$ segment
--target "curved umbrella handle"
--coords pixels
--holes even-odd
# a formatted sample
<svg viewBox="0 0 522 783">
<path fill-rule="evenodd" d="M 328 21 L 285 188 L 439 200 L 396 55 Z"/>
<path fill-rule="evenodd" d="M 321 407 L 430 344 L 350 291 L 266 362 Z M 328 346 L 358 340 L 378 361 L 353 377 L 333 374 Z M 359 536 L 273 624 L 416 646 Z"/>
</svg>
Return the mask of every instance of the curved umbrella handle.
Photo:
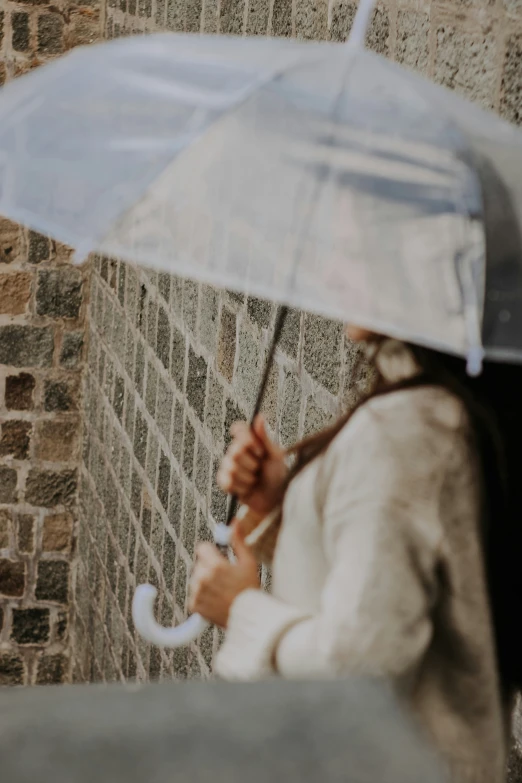
<svg viewBox="0 0 522 783">
<path fill-rule="evenodd" d="M 134 595 L 132 605 L 132 617 L 136 629 L 143 639 L 157 646 L 173 648 L 187 645 L 196 640 L 210 624 L 199 614 L 192 615 L 184 622 L 178 626 L 167 628 L 160 625 L 154 617 L 154 605 L 157 594 L 156 588 L 149 584 L 143 584 L 138 586 Z M 231 530 L 222 524 L 216 528 L 215 541 L 220 546 L 228 546 L 231 535 Z"/>
<path fill-rule="evenodd" d="M 208 627 L 208 622 L 196 613 L 179 626 L 166 628 L 157 623 L 154 616 L 154 607 L 157 591 L 152 585 L 145 584 L 137 587 L 132 604 L 132 615 L 134 624 L 139 634 L 148 642 L 158 646 L 174 648 L 186 645 L 196 640 L 201 633 Z M 288 313 L 288 307 L 282 304 L 279 308 L 276 318 L 272 340 L 251 421 L 252 423 L 260 409 L 262 401 L 267 384 L 278 341 L 281 335 Z M 234 504 L 231 498 L 227 514 L 227 523 L 216 526 L 214 534 L 215 543 L 220 547 L 225 548 L 229 546 L 232 534 L 229 524 L 232 520 L 234 513 Z"/>
</svg>

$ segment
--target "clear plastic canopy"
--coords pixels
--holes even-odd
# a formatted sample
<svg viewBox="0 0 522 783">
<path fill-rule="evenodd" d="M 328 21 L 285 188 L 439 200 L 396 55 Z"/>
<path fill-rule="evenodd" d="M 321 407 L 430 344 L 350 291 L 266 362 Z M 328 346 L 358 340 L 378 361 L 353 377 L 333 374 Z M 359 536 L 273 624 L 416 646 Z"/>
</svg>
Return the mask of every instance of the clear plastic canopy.
<svg viewBox="0 0 522 783">
<path fill-rule="evenodd" d="M 0 89 L 0 213 L 75 247 L 79 260 L 93 250 L 180 275 L 261 296 L 447 351 L 478 358 L 483 347 L 491 358 L 522 359 L 522 262 L 519 226 L 522 216 L 522 133 L 454 95 L 363 49 L 330 43 L 302 43 L 279 39 L 244 39 L 213 36 L 153 35 L 125 39 L 81 49 Z"/>
</svg>

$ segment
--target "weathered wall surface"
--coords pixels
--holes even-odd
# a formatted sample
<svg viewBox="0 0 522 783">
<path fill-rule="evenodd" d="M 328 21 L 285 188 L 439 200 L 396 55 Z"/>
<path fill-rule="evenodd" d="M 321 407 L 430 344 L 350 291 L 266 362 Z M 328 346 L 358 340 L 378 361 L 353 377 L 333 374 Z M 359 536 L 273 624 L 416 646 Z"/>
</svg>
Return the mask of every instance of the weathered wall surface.
<svg viewBox="0 0 522 783">
<path fill-rule="evenodd" d="M 197 540 L 210 537 L 213 522 L 222 519 L 226 502 L 215 486 L 215 470 L 227 442 L 228 427 L 234 419 L 249 414 L 273 324 L 274 310 L 269 304 L 126 266 L 118 262 L 98 258 L 92 273 L 89 321 L 89 352 L 84 404 L 88 419 L 81 476 L 80 558 L 74 577 L 74 671 L 76 681 L 208 676 L 219 637 L 212 629 L 194 646 L 174 653 L 151 648 L 136 637 L 130 615 L 130 603 L 136 584 L 149 580 L 160 588 L 159 616 L 165 624 L 185 617 L 187 581 Z M 433 78 L 517 122 L 522 108 L 522 2 L 518 0 L 389 0 L 378 5 L 367 41 L 372 48 Z M 346 39 L 357 3 L 344 0 L 109 0 L 105 22 L 106 37 L 157 30 L 279 35 L 342 40 Z M 323 425 L 354 396 L 356 355 L 343 338 L 341 325 L 294 312 L 282 337 L 264 408 L 272 431 L 285 444 Z"/>
<path fill-rule="evenodd" d="M 81 451 L 81 373 L 84 360 L 85 283 L 86 273 L 70 266 L 68 252 L 47 239 L 0 219 L 0 684 L 45 683 L 65 681 L 69 671 L 69 620 L 68 609 L 70 564 L 75 554 L 75 541 L 78 468 Z M 101 33 L 99 2 L 79 4 L 0 0 L 0 82 L 21 74 L 76 45 L 93 41 Z"/>
</svg>

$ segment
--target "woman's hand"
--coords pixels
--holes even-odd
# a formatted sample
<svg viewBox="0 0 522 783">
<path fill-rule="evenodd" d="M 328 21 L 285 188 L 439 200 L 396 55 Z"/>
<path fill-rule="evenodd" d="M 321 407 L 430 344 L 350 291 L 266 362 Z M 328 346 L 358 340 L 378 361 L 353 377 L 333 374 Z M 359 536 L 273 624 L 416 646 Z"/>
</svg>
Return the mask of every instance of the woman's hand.
<svg viewBox="0 0 522 783">
<path fill-rule="evenodd" d="M 240 527 L 235 524 L 232 544 L 237 558 L 236 563 L 230 563 L 212 544 L 204 543 L 197 548 L 197 558 L 190 584 L 189 610 L 201 614 L 206 620 L 223 628 L 227 626 L 230 609 L 236 597 L 246 589 L 260 589 L 257 562 L 245 542 Z"/>
<path fill-rule="evenodd" d="M 217 477 L 218 483 L 222 490 L 235 496 L 255 513 L 264 516 L 274 509 L 282 499 L 288 471 L 284 458 L 284 451 L 271 441 L 266 431 L 264 419 L 258 415 L 251 429 L 244 421 L 234 424 L 231 429 L 233 440 L 221 464 Z"/>
</svg>

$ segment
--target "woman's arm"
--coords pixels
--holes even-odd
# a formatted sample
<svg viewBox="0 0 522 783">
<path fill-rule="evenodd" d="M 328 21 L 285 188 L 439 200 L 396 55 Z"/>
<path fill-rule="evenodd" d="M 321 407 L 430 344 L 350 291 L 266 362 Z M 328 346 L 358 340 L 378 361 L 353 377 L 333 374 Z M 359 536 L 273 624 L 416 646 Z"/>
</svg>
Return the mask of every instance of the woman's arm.
<svg viewBox="0 0 522 783">
<path fill-rule="evenodd" d="M 217 673 L 228 679 L 250 680 L 263 678 L 277 673 L 287 678 L 327 677 L 352 674 L 403 679 L 413 670 L 429 643 L 432 631 L 430 612 L 436 597 L 436 565 L 441 533 L 438 517 L 439 479 L 444 469 L 445 451 L 432 442 L 429 432 L 403 432 L 398 442 L 384 436 L 378 422 L 366 410 L 347 438 L 341 438 L 325 459 L 322 472 L 326 482 L 323 520 L 324 546 L 330 562 L 330 570 L 322 593 L 319 612 L 311 616 L 258 590 L 248 590 L 239 595 L 231 606 L 226 639 L 217 660 Z"/>
</svg>

